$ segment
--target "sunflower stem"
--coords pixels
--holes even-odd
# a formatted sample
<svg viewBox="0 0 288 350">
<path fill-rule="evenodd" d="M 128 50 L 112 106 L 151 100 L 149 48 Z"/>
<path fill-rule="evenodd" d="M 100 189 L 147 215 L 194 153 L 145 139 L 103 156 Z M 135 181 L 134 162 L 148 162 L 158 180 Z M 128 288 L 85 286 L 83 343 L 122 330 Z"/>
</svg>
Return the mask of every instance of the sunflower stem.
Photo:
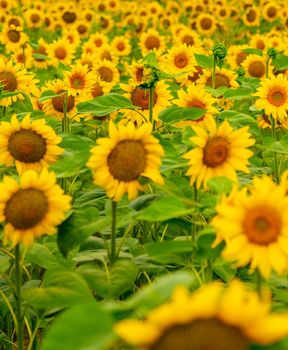
<svg viewBox="0 0 288 350">
<path fill-rule="evenodd" d="M 275 178 L 277 183 L 279 183 L 279 176 L 278 161 L 277 152 L 274 152 L 274 158 L 275 174 Z M 270 119 L 271 123 L 272 137 L 274 138 L 275 142 L 277 141 L 276 128 L 275 120 L 271 115 Z"/>
<path fill-rule="evenodd" d="M 65 97 L 63 107 L 63 111 L 62 128 L 62 132 L 64 133 L 68 133 L 69 131 L 68 123 L 67 112 L 68 94 L 67 90 L 65 93 Z M 67 193 L 67 178 L 64 177 L 61 182 L 62 184 L 62 188 L 65 194 Z"/>
<path fill-rule="evenodd" d="M 15 293 L 16 305 L 17 330 L 17 345 L 18 345 L 17 349 L 19 350 L 23 350 L 24 330 L 24 318 L 22 312 L 22 296 L 21 292 L 22 278 L 22 269 L 20 259 L 20 246 L 18 243 L 15 248 L 15 271 L 16 289 Z"/>
<path fill-rule="evenodd" d="M 216 58 L 214 55 L 213 63 L 212 78 L 212 88 L 215 89 L 216 83 Z"/>
<path fill-rule="evenodd" d="M 266 61 L 266 78 L 269 78 L 269 69 L 270 57 L 268 57 Z"/>
<path fill-rule="evenodd" d="M 149 120 L 150 122 L 153 126 L 153 132 L 155 129 L 155 124 L 153 120 L 153 101 L 154 93 L 154 89 L 155 88 L 151 87 L 149 89 Z"/>
<path fill-rule="evenodd" d="M 117 202 L 116 202 L 112 200 L 112 213 L 111 232 L 111 244 L 110 261 L 111 265 L 115 262 L 116 256 L 116 228 L 117 210 Z"/>
<path fill-rule="evenodd" d="M 259 296 L 260 299 L 262 299 L 262 279 L 259 269 L 257 269 L 256 272 L 256 284 L 257 292 Z"/>
</svg>

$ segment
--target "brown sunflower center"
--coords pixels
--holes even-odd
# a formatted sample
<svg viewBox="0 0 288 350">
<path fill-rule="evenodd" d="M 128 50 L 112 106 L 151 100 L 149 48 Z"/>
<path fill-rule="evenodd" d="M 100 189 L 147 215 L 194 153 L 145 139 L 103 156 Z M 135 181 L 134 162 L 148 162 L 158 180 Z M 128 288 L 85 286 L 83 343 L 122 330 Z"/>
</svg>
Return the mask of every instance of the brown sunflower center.
<svg viewBox="0 0 288 350">
<path fill-rule="evenodd" d="M 40 16 L 37 14 L 32 14 L 30 17 L 31 22 L 34 24 L 38 23 L 40 20 Z"/>
<path fill-rule="evenodd" d="M 242 226 L 245 233 L 250 241 L 259 245 L 266 245 L 275 241 L 281 233 L 282 221 L 280 215 L 276 209 L 267 205 L 267 206 L 261 205 L 263 206 L 257 206 L 253 208 L 247 210 L 246 214 L 244 218 Z"/>
<path fill-rule="evenodd" d="M 17 80 L 14 74 L 10 72 L 6 71 L 2 71 L 4 72 L 0 72 L 0 84 L 4 86 L 3 87 L 4 91 L 15 91 L 17 88 Z"/>
<path fill-rule="evenodd" d="M 203 18 L 200 22 L 201 28 L 205 30 L 209 30 L 212 26 L 212 20 L 210 18 L 206 17 L 207 18 Z"/>
<path fill-rule="evenodd" d="M 215 78 L 215 86 L 216 90 L 217 88 L 222 86 L 231 87 L 230 82 L 228 77 L 220 73 L 216 73 Z M 209 77 L 207 81 L 207 85 L 212 87 L 212 77 Z"/>
<path fill-rule="evenodd" d="M 8 143 L 8 150 L 16 160 L 27 163 L 31 163 L 38 162 L 42 159 L 46 153 L 46 141 L 42 136 L 35 132 L 29 129 L 22 129 L 14 133 L 10 137 Z"/>
<path fill-rule="evenodd" d="M 182 53 L 178 54 L 174 59 L 174 63 L 177 68 L 182 68 L 186 67 L 188 63 L 188 59 L 186 55 Z"/>
<path fill-rule="evenodd" d="M 270 104 L 271 104 L 277 107 L 282 106 L 287 100 L 287 95 L 285 91 L 281 91 L 278 89 L 271 89 L 271 90 L 268 94 L 267 98 Z"/>
<path fill-rule="evenodd" d="M 65 96 L 64 92 L 66 91 L 62 90 L 57 92 L 60 96 L 53 97 L 52 100 L 52 104 L 54 109 L 59 112 L 63 113 L 64 111 Z M 69 95 L 67 101 L 67 112 L 69 112 L 73 109 L 74 105 L 74 100 L 75 100 L 73 96 Z"/>
<path fill-rule="evenodd" d="M 125 140 L 118 143 L 109 155 L 107 160 L 109 169 L 114 178 L 120 181 L 128 182 L 136 180 L 144 171 L 146 166 L 146 151 L 144 147 L 142 142 L 133 140 Z"/>
<path fill-rule="evenodd" d="M 200 76 L 203 72 L 203 69 L 199 66 L 197 66 L 193 67 L 197 70 L 191 75 L 188 76 L 188 80 L 192 81 L 193 82 L 197 81 Z"/>
<path fill-rule="evenodd" d="M 66 11 L 62 16 L 62 19 L 65 20 L 63 21 L 67 23 L 71 23 L 75 22 L 75 21 L 77 17 L 75 13 L 73 12 Z"/>
<path fill-rule="evenodd" d="M 108 50 L 104 50 L 101 54 L 101 59 L 103 60 L 105 59 L 109 61 L 112 61 L 112 57 L 110 52 Z"/>
<path fill-rule="evenodd" d="M 96 39 L 95 38 L 94 43 L 96 47 L 101 47 L 103 43 L 101 39 Z"/>
<path fill-rule="evenodd" d="M 229 151 L 230 147 L 229 143 L 227 139 L 223 137 L 216 136 L 211 138 L 207 141 L 207 142 L 203 150 L 203 165 L 204 163 L 207 167 L 211 167 L 214 168 L 221 165 L 225 162 L 229 155 Z"/>
<path fill-rule="evenodd" d="M 244 52 L 239 52 L 236 57 L 236 62 L 238 66 L 245 60 L 248 54 Z"/>
<path fill-rule="evenodd" d="M 79 34 L 84 34 L 88 31 L 88 27 L 86 25 L 82 24 L 81 24 L 77 26 L 77 30 Z"/>
<path fill-rule="evenodd" d="M 99 83 L 95 83 L 91 91 L 93 97 L 95 98 L 95 97 L 103 95 L 103 91 L 101 85 Z"/>
<path fill-rule="evenodd" d="M 6 220 L 13 226 L 17 229 L 23 230 L 32 228 L 42 221 L 48 211 L 48 202 L 46 197 L 42 191 L 35 189 L 29 188 L 31 189 L 21 189 L 14 193 L 6 204 L 5 213 Z"/>
<path fill-rule="evenodd" d="M 7 34 L 8 37 L 11 42 L 15 43 L 19 42 L 20 38 L 20 34 L 19 31 L 18 31 L 15 29 L 10 29 Z"/>
<path fill-rule="evenodd" d="M 149 91 L 144 89 L 138 88 L 136 88 L 132 91 L 131 96 L 131 100 L 134 106 L 136 106 L 140 107 L 144 110 L 150 109 L 149 108 Z M 157 95 L 154 90 L 153 99 L 153 106 L 154 106 L 157 100 Z"/>
<path fill-rule="evenodd" d="M 8 22 L 8 24 L 9 26 L 14 25 L 17 27 L 21 25 L 20 21 L 16 18 L 11 18 Z"/>
<path fill-rule="evenodd" d="M 71 76 L 69 80 L 70 80 L 70 84 L 72 88 L 77 89 L 83 89 L 85 86 L 85 78 L 80 74 L 75 74 Z"/>
<path fill-rule="evenodd" d="M 268 17 L 272 18 L 276 16 L 277 12 L 277 9 L 276 8 L 271 6 L 271 8 L 270 6 L 267 10 L 267 13 Z"/>
<path fill-rule="evenodd" d="M 137 82 L 141 82 L 144 76 L 144 69 L 143 67 L 139 67 L 136 69 L 135 76 Z"/>
<path fill-rule="evenodd" d="M 148 50 L 153 50 L 154 48 L 157 49 L 160 47 L 160 41 L 158 37 L 154 36 L 152 36 L 152 35 L 148 37 L 145 42 L 145 45 Z"/>
<path fill-rule="evenodd" d="M 98 68 L 98 71 L 100 75 L 101 80 L 105 81 L 106 82 L 112 82 L 113 78 L 113 71 L 108 67 L 103 67 L 105 66 Z"/>
<path fill-rule="evenodd" d="M 125 48 L 125 44 L 123 42 L 119 42 L 117 45 L 117 49 L 120 51 L 123 51 Z"/>
<path fill-rule="evenodd" d="M 264 76 L 266 70 L 265 65 L 263 62 L 259 61 L 256 61 L 249 64 L 248 71 L 249 75 L 253 77 L 260 78 Z"/>
<path fill-rule="evenodd" d="M 262 40 L 258 40 L 256 44 L 256 47 L 259 49 L 264 50 L 266 45 L 265 44 Z"/>
<path fill-rule="evenodd" d="M 62 60 L 66 58 L 67 56 L 67 52 L 65 48 L 63 47 L 58 47 L 57 49 L 56 47 L 55 54 L 54 52 L 56 58 Z"/>
<path fill-rule="evenodd" d="M 193 46 L 195 42 L 193 37 L 189 35 L 185 35 L 182 40 L 182 43 L 187 45 L 188 46 Z"/>
<path fill-rule="evenodd" d="M 8 6 L 8 4 L 6 0 L 4 0 L 0 2 L 1 8 L 6 9 Z"/>
<path fill-rule="evenodd" d="M 250 9 L 246 15 L 246 18 L 248 22 L 252 22 L 256 19 L 256 15 L 257 16 L 255 11 L 254 9 Z"/>
<path fill-rule="evenodd" d="M 224 323 L 216 319 L 193 320 L 190 324 L 184 325 L 179 325 L 172 327 L 165 332 L 156 343 L 149 348 L 151 350 L 204 350 L 249 350 L 249 341 L 238 328 L 224 324 Z"/>
</svg>

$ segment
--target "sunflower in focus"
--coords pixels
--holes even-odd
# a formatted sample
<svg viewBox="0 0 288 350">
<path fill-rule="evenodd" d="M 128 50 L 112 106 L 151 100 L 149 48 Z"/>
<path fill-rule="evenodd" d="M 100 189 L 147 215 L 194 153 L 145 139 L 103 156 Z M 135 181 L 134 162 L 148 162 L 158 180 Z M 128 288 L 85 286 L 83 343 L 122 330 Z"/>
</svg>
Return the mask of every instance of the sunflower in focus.
<svg viewBox="0 0 288 350">
<path fill-rule="evenodd" d="M 30 122 L 30 115 L 26 115 L 20 123 L 15 114 L 12 118 L 10 123 L 3 121 L 0 126 L 0 162 L 6 166 L 12 166 L 15 162 L 17 170 L 20 174 L 29 169 L 34 170 L 39 170 L 53 163 L 57 160 L 58 156 L 62 154 L 64 150 L 57 145 L 62 141 L 61 137 L 57 136 L 52 128 L 46 124 L 45 119 L 40 119 Z"/>
<path fill-rule="evenodd" d="M 163 180 L 159 170 L 161 163 L 161 157 L 164 153 L 162 147 L 159 143 L 158 139 L 152 136 L 152 125 L 148 122 L 137 128 L 132 123 L 128 123 L 127 126 L 120 126 L 116 127 L 111 121 L 109 124 L 109 138 L 102 138 L 97 140 L 97 145 L 91 151 L 92 154 L 87 164 L 92 171 L 95 184 L 106 189 L 107 195 L 115 201 L 120 201 L 124 194 L 127 193 L 130 200 L 137 197 L 138 190 L 144 190 L 139 181 L 140 176 L 146 177 L 159 184 L 163 184 Z"/>
<path fill-rule="evenodd" d="M 249 289 L 241 281 L 233 281 L 228 287 L 216 282 L 207 284 L 191 294 L 185 287 L 177 286 L 174 291 L 171 300 L 155 309 L 149 311 L 144 320 L 137 320 L 129 319 L 117 322 L 114 328 L 116 333 L 129 344 L 139 349 L 146 350 L 183 350 L 192 349 L 202 350 L 206 349 L 221 350 L 249 350 L 253 344 L 262 345 L 274 343 L 288 335 L 288 328 L 287 323 L 288 317 L 287 313 L 270 313 L 271 302 L 267 297 L 264 301 L 253 291 Z"/>
<path fill-rule="evenodd" d="M 0 204 L 0 218 L 1 222 L 5 222 L 4 233 L 4 237 L 6 241 L 11 241 L 14 246 L 21 242 L 27 245 L 31 244 L 33 240 L 45 234 L 56 234 L 56 226 L 60 224 L 65 218 L 65 214 L 70 208 L 70 196 L 64 195 L 62 189 L 56 183 L 56 177 L 54 173 L 44 169 L 39 173 L 29 169 L 21 175 L 19 183 L 11 177 L 5 176 L 0 186 L 1 195 Z"/>
<path fill-rule="evenodd" d="M 28 36 L 24 33 L 22 28 L 13 24 L 11 25 L 5 25 L 2 30 L 0 34 L 0 42 L 5 46 L 8 51 L 13 51 L 16 49 L 18 49 L 25 44 L 28 40 Z"/>
<path fill-rule="evenodd" d="M 260 84 L 260 86 L 255 94 L 258 98 L 255 103 L 255 106 L 259 109 L 263 109 L 266 115 L 271 116 L 276 120 L 280 120 L 281 121 L 287 119 L 288 103 L 288 83 L 287 78 L 282 75 L 284 74 L 280 74 L 275 77 L 274 76 L 269 79 L 263 79 Z"/>
<path fill-rule="evenodd" d="M 38 81 L 34 79 L 32 75 L 29 75 L 22 65 L 18 64 L 14 64 L 11 60 L 6 63 L 2 57 L 0 57 L 0 85 L 2 85 L 2 91 L 7 92 L 18 92 L 20 93 L 13 96 L 2 98 L 0 101 L 0 106 L 8 106 L 17 101 L 18 100 L 24 100 L 23 95 L 19 92 L 28 93 L 32 93 L 36 92 L 36 84 Z"/>
<path fill-rule="evenodd" d="M 143 33 L 140 38 L 140 47 L 143 55 L 148 54 L 151 50 L 155 50 L 158 54 L 161 54 L 165 49 L 165 41 L 164 37 L 160 35 L 158 31 L 155 30 L 150 28 L 146 31 L 148 32 Z"/>
<path fill-rule="evenodd" d="M 266 62 L 264 57 L 254 54 L 250 54 L 252 55 L 248 55 L 246 59 L 242 62 L 242 67 L 244 68 L 247 73 L 249 77 L 253 77 L 261 79 L 261 78 L 265 77 L 266 73 Z M 271 75 L 272 71 L 272 68 L 270 64 L 268 71 L 268 75 L 270 73 Z"/>
<path fill-rule="evenodd" d="M 47 50 L 48 57 L 50 58 L 49 63 L 49 65 L 51 65 L 55 67 L 58 67 L 59 63 L 61 62 L 66 65 L 70 65 L 74 55 L 75 50 L 75 46 L 70 44 L 68 40 L 63 38 L 61 38 L 48 45 Z"/>
<path fill-rule="evenodd" d="M 120 84 L 120 87 L 126 92 L 122 95 L 129 98 L 134 106 L 139 107 L 138 111 L 130 110 L 121 110 L 123 113 L 123 117 L 129 121 L 135 122 L 137 125 L 141 125 L 149 120 L 149 90 L 139 87 L 134 87 L 130 85 Z M 170 100 L 172 100 L 172 96 L 167 86 L 164 81 L 159 81 L 156 85 L 153 94 L 153 119 L 158 122 L 158 114 L 165 108 L 171 105 Z"/>
<path fill-rule="evenodd" d="M 283 181 L 277 186 L 271 178 L 267 176 L 253 178 L 253 183 L 248 189 L 244 188 L 235 192 L 233 196 L 233 200 L 228 203 L 224 199 L 216 206 L 217 216 L 211 221 L 217 233 L 226 243 L 223 253 L 224 258 L 235 261 L 237 266 L 244 266 L 249 264 L 252 270 L 257 268 L 263 277 L 267 278 L 271 275 L 271 271 L 275 270 L 280 276 L 288 272 L 288 240 L 287 236 L 288 228 L 288 222 L 286 213 L 288 209 L 288 199 Z"/>
<path fill-rule="evenodd" d="M 192 107 L 196 108 L 205 109 L 206 113 L 200 119 L 196 120 L 186 120 L 178 123 L 175 125 L 180 126 L 192 125 L 198 123 L 204 120 L 205 118 L 210 117 L 218 113 L 218 110 L 213 106 L 217 101 L 214 97 L 203 88 L 197 86 L 193 84 L 188 87 L 186 93 L 183 89 L 178 92 L 178 99 L 174 100 L 174 102 L 177 106 L 184 107 Z"/>
<path fill-rule="evenodd" d="M 190 138 L 195 147 L 182 156 L 189 161 L 189 168 L 186 175 L 190 176 L 190 183 L 192 186 L 195 182 L 198 189 L 203 182 L 204 188 L 207 188 L 206 182 L 211 178 L 219 176 L 225 176 L 232 181 L 237 182 L 237 176 L 236 171 L 239 170 L 249 174 L 248 166 L 248 160 L 254 153 L 246 148 L 252 146 L 255 142 L 248 131 L 248 127 L 244 127 L 234 131 L 226 119 L 218 128 L 214 118 L 206 118 L 204 128 L 194 124 L 192 127 L 196 135 Z"/>
<path fill-rule="evenodd" d="M 166 56 L 165 62 L 162 67 L 171 74 L 180 75 L 176 77 L 176 81 L 179 82 L 186 78 L 197 70 L 194 68 L 196 65 L 196 61 L 194 57 L 194 52 L 192 48 L 187 46 L 186 44 L 179 45 L 181 46 L 171 48 Z"/>
</svg>

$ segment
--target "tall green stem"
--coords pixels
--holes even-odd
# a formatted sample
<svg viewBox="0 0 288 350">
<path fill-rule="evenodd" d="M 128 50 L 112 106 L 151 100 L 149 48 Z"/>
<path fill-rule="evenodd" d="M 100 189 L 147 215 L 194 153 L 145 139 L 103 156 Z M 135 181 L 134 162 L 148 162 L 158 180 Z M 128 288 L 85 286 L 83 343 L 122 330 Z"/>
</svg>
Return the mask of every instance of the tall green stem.
<svg viewBox="0 0 288 350">
<path fill-rule="evenodd" d="M 278 161 L 277 152 L 274 152 L 274 158 L 275 176 L 276 182 L 279 183 L 279 176 Z M 271 120 L 272 137 L 274 138 L 275 142 L 277 141 L 276 130 L 276 125 L 275 120 L 271 115 L 270 122 Z"/>
<path fill-rule="evenodd" d="M 149 121 L 153 126 L 153 132 L 155 129 L 155 122 L 153 120 L 153 108 L 154 100 L 153 102 L 154 96 L 154 89 L 155 88 L 151 87 L 149 89 Z"/>
<path fill-rule="evenodd" d="M 216 85 L 216 57 L 214 56 L 213 64 L 212 79 L 212 88 L 215 89 Z"/>
<path fill-rule="evenodd" d="M 112 202 L 112 213 L 111 232 L 111 244 L 110 261 L 111 265 L 115 262 L 116 256 L 116 229 L 117 211 L 117 202 L 113 201 Z"/>
<path fill-rule="evenodd" d="M 258 269 L 256 271 L 256 286 L 258 294 L 260 299 L 262 299 L 262 278 L 260 273 Z"/>
<path fill-rule="evenodd" d="M 18 243 L 15 248 L 15 271 L 16 291 L 15 295 L 16 301 L 16 307 L 17 329 L 17 345 L 18 345 L 17 349 L 19 350 L 23 350 L 24 330 L 24 318 L 22 312 L 22 297 L 21 293 L 22 279 L 22 271 L 20 259 L 20 247 Z"/>
<path fill-rule="evenodd" d="M 270 57 L 268 57 L 266 61 L 266 78 L 269 78 L 269 69 Z"/>
<path fill-rule="evenodd" d="M 62 132 L 65 133 L 69 132 L 68 122 L 67 111 L 68 97 L 68 93 L 66 90 L 65 95 L 65 97 L 63 105 L 63 111 L 62 128 Z M 63 190 L 66 195 L 68 189 L 67 182 L 67 178 L 63 177 L 61 181 Z"/>
</svg>

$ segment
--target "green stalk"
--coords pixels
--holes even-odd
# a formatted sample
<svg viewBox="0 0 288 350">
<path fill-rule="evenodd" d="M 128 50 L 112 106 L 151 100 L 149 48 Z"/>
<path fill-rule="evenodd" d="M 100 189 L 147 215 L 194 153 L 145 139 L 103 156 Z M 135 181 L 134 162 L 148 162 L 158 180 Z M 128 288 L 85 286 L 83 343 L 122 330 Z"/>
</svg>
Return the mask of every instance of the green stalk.
<svg viewBox="0 0 288 350">
<path fill-rule="evenodd" d="M 215 89 L 216 83 L 216 58 L 214 55 L 213 64 L 212 79 L 212 88 Z"/>
<path fill-rule="evenodd" d="M 155 122 L 153 120 L 153 101 L 154 93 L 154 89 L 155 88 L 151 87 L 149 89 L 149 120 L 152 125 L 153 123 L 153 132 L 155 129 Z"/>
<path fill-rule="evenodd" d="M 278 161 L 277 152 L 274 152 L 274 158 L 275 174 L 275 178 L 277 183 L 279 183 L 279 174 Z M 277 140 L 276 131 L 276 127 L 275 120 L 272 116 L 270 117 L 272 132 L 272 136 L 274 139 L 276 143 Z"/>
<path fill-rule="evenodd" d="M 20 247 L 18 243 L 15 248 L 15 269 L 16 291 L 15 295 L 16 303 L 16 307 L 17 329 L 17 343 L 18 347 L 17 348 L 18 350 L 22 350 L 24 349 L 23 345 L 24 335 L 24 319 L 22 311 L 22 296 L 21 292 L 22 280 L 22 271 L 20 259 Z"/>
<path fill-rule="evenodd" d="M 68 97 L 68 93 L 66 90 L 65 95 L 65 97 L 63 107 L 63 112 L 62 127 L 62 131 L 63 133 L 67 133 L 69 130 L 68 126 L 67 109 Z M 68 190 L 67 185 L 67 179 L 65 176 L 61 181 L 63 190 L 66 195 Z"/>
<path fill-rule="evenodd" d="M 257 292 L 259 296 L 259 297 L 261 300 L 263 296 L 262 295 L 262 278 L 260 273 L 258 269 L 256 271 L 256 284 Z"/>
<path fill-rule="evenodd" d="M 266 62 L 266 78 L 269 78 L 269 66 L 270 58 L 269 56 Z"/>
<path fill-rule="evenodd" d="M 112 213 L 111 232 L 111 244 L 110 261 L 111 265 L 115 262 L 116 256 L 116 228 L 117 210 L 117 202 L 116 202 L 112 200 L 111 205 L 112 203 Z"/>
</svg>

